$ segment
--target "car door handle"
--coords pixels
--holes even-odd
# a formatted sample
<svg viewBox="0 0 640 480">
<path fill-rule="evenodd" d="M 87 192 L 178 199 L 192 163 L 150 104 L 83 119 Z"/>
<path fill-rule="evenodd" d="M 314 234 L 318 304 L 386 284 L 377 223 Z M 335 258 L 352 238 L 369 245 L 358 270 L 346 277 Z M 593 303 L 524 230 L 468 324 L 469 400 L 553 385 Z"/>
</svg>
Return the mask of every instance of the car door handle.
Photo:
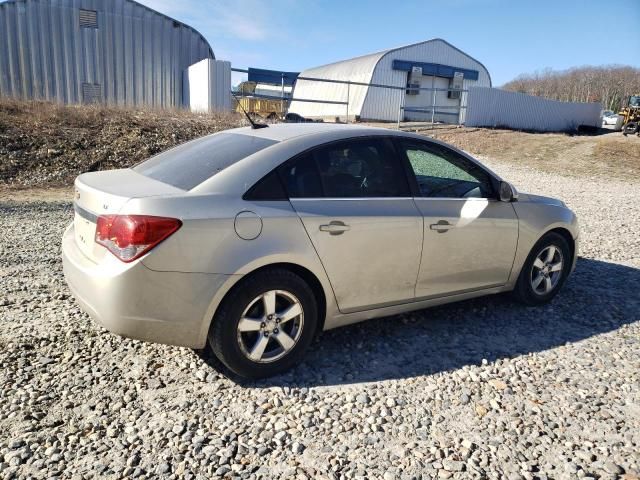
<svg viewBox="0 0 640 480">
<path fill-rule="evenodd" d="M 448 222 L 444 220 L 440 220 L 438 223 L 432 224 L 430 225 L 430 229 L 438 232 L 439 233 L 444 233 L 448 231 L 449 229 L 453 228 L 453 225 Z"/>
<path fill-rule="evenodd" d="M 338 235 L 343 233 L 346 231 L 350 230 L 350 227 L 342 222 L 338 221 L 332 221 L 328 224 L 320 225 L 319 229 L 321 231 L 330 233 L 332 235 Z"/>
</svg>

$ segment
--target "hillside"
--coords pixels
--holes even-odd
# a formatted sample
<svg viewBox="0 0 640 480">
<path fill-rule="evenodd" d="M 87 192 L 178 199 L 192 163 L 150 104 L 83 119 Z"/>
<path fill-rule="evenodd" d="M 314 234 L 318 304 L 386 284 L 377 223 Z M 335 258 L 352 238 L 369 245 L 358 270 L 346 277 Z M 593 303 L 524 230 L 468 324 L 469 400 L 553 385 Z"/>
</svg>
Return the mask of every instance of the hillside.
<svg viewBox="0 0 640 480">
<path fill-rule="evenodd" d="M 130 166 L 171 147 L 199 136 L 242 125 L 242 119 L 234 115 L 195 114 L 182 111 L 146 110 L 93 106 L 62 106 L 44 102 L 25 102 L 0 98 L 0 186 L 23 187 L 69 185 L 78 174 L 89 171 Z"/>
</svg>

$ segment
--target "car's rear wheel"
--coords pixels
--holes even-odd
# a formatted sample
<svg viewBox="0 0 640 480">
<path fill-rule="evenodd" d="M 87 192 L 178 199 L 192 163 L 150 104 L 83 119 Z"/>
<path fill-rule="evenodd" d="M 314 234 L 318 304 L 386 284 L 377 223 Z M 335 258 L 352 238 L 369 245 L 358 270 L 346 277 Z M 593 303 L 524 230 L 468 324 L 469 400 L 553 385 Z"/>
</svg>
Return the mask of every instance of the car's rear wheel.
<svg viewBox="0 0 640 480">
<path fill-rule="evenodd" d="M 208 335 L 209 343 L 216 357 L 237 375 L 247 378 L 263 378 L 283 372 L 299 362 L 312 340 L 317 326 L 317 304 L 313 291 L 304 280 L 294 273 L 283 269 L 273 269 L 259 272 L 248 277 L 235 286 L 222 303 L 216 314 Z"/>
<path fill-rule="evenodd" d="M 550 232 L 543 236 L 533 247 L 521 271 L 514 293 L 519 300 L 528 305 L 539 305 L 547 303 L 553 299 L 560 289 L 565 281 L 571 268 L 572 261 L 570 248 L 565 238 L 558 233 Z"/>
</svg>

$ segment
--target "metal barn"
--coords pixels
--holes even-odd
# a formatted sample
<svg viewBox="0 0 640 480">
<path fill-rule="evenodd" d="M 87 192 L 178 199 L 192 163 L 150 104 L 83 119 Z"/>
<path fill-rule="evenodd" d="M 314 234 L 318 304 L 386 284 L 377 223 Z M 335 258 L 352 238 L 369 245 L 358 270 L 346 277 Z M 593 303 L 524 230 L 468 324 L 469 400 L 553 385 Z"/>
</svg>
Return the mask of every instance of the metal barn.
<svg viewBox="0 0 640 480">
<path fill-rule="evenodd" d="M 190 105 L 184 88 L 184 74 L 190 66 L 204 59 L 214 60 L 214 54 L 207 40 L 193 28 L 131 0 L 10 0 L 0 4 L 0 95 L 57 101 L 63 103 L 81 103 L 102 102 L 111 104 L 162 107 L 180 107 Z"/>
<path fill-rule="evenodd" d="M 312 101 L 292 101 L 289 111 L 308 118 L 373 120 L 377 121 L 418 120 L 427 121 L 433 120 L 448 123 L 464 123 L 467 91 L 470 86 L 491 87 L 491 79 L 488 71 L 482 63 L 442 39 L 433 39 L 427 41 L 375 53 L 303 71 L 296 82 L 293 97 Z M 328 82 L 319 80 L 363 83 L 367 85 Z"/>
</svg>

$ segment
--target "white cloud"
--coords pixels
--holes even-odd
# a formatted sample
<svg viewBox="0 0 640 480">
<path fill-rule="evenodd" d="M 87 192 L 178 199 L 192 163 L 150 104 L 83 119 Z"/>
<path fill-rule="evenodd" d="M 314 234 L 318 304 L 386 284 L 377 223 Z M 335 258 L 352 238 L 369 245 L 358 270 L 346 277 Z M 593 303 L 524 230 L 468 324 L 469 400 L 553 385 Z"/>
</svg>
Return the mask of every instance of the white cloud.
<svg viewBox="0 0 640 480">
<path fill-rule="evenodd" d="M 255 0 L 185 0 L 181 1 L 169 0 L 139 0 L 144 4 L 160 12 L 185 22 L 197 28 L 211 40 L 218 38 L 225 38 L 246 41 L 258 41 L 278 36 L 282 30 L 278 28 L 273 28 L 276 22 L 272 16 L 266 2 Z"/>
</svg>

